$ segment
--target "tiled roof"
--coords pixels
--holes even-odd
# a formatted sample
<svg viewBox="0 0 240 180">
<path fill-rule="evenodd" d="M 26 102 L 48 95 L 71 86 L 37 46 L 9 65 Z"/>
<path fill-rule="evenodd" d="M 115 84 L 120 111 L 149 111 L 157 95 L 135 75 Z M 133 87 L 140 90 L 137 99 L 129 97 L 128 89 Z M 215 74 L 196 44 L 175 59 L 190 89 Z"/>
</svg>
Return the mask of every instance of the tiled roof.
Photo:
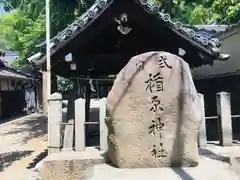
<svg viewBox="0 0 240 180">
<path fill-rule="evenodd" d="M 0 78 L 5 78 L 20 79 L 29 79 L 29 78 L 23 75 L 10 71 L 6 69 L 0 69 Z"/>
<path fill-rule="evenodd" d="M 214 38 L 218 36 L 220 34 L 224 32 L 230 27 L 232 26 L 229 25 L 195 25 L 194 28 L 196 31 L 204 36 L 207 36 L 207 38 Z"/>
<path fill-rule="evenodd" d="M 16 51 L 6 51 L 4 56 L 0 58 L 7 63 L 9 66 L 19 55 L 20 54 Z"/>
<path fill-rule="evenodd" d="M 204 36 L 208 36 L 208 38 L 217 38 L 221 39 L 224 38 L 230 34 L 234 31 L 240 31 L 240 22 L 237 22 L 239 23 L 228 25 L 214 25 L 216 24 L 208 25 L 195 25 L 194 28 L 196 31 Z"/>
<path fill-rule="evenodd" d="M 208 65 L 194 68 L 192 70 L 192 74 L 195 80 L 196 79 L 206 79 L 215 78 L 234 75 L 239 75 L 240 73 L 239 49 L 238 44 L 239 44 L 240 36 L 240 24 L 236 24 L 236 25 L 229 26 L 226 30 L 217 35 L 219 36 L 217 37 L 221 37 L 222 47 L 222 51 L 226 51 L 230 53 L 232 55 L 231 56 L 228 61 L 214 61 L 214 63 L 212 66 Z"/>
<path fill-rule="evenodd" d="M 175 21 L 171 18 L 169 14 L 162 12 L 158 5 L 154 5 L 147 0 L 132 0 L 139 4 L 142 8 L 150 13 L 155 14 L 160 20 L 165 22 L 167 26 L 180 36 L 186 39 L 206 52 L 217 59 L 222 57 L 220 53 L 220 44 L 217 38 L 211 36 L 205 35 L 196 27 L 192 27 L 187 25 L 182 24 L 180 21 Z M 54 37 L 51 41 L 51 48 L 52 52 L 65 45 L 69 40 L 73 38 L 78 34 L 93 21 L 104 11 L 116 0 L 98 0 L 93 4 L 91 8 L 61 32 Z M 38 47 L 42 47 L 46 45 L 44 41 L 43 43 L 39 44 Z"/>
<path fill-rule="evenodd" d="M 27 73 L 19 68 L 12 66 L 11 66 L 2 59 L 0 59 L 0 78 L 7 78 L 24 79 L 30 79 L 34 78 L 32 74 Z"/>
</svg>

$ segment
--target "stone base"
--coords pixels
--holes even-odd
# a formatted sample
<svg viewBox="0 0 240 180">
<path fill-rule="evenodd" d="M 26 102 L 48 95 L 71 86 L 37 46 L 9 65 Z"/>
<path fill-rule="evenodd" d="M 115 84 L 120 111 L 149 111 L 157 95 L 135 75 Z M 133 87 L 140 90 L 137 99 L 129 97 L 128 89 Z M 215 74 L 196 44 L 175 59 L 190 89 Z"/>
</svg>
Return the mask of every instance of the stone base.
<svg viewBox="0 0 240 180">
<path fill-rule="evenodd" d="M 94 148 L 86 148 L 86 150 L 82 152 L 66 151 L 64 151 L 60 153 L 52 154 L 46 158 L 43 162 L 42 168 L 40 170 L 39 174 L 42 178 L 42 180 L 79 180 L 86 179 L 90 176 L 92 175 L 90 166 L 91 167 L 97 164 L 102 164 L 105 162 L 103 157 L 102 156 L 103 152 L 100 151 Z"/>
<path fill-rule="evenodd" d="M 194 168 L 151 168 L 145 169 L 147 168 L 139 169 L 117 169 L 105 164 L 99 165 L 95 165 L 92 169 L 92 176 L 88 180 L 143 180 L 154 179 L 158 180 L 162 179 L 167 180 L 220 180 L 239 180 L 239 178 L 230 168 L 228 164 L 207 158 L 201 157 L 200 164 L 198 167 Z"/>
<path fill-rule="evenodd" d="M 236 180 L 240 178 L 236 174 L 231 168 L 227 158 L 223 156 L 215 155 L 209 151 L 200 150 L 200 154 L 199 165 L 194 168 L 153 168 L 131 169 L 120 169 L 116 168 L 104 163 L 104 159 L 101 155 L 102 153 L 95 149 L 91 148 L 87 148 L 85 152 L 64 152 L 57 154 L 53 154 L 47 158 L 44 162 L 43 166 L 40 171 L 40 174 L 43 180 L 142 180 L 151 179 L 155 176 L 155 179 L 174 180 L 212 180 L 216 179 L 219 180 Z"/>
</svg>

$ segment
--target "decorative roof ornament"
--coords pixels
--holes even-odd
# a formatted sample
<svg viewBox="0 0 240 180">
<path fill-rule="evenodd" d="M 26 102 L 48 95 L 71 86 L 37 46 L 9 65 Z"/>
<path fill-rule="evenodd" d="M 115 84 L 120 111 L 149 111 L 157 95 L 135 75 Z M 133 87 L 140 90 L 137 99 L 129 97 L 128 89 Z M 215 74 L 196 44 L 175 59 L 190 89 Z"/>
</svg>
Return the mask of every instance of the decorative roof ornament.
<svg viewBox="0 0 240 180">
<path fill-rule="evenodd" d="M 148 0 L 140 0 L 141 4 L 145 6 L 146 5 L 148 4 Z"/>
<path fill-rule="evenodd" d="M 104 0 L 100 1 L 98 5 L 100 8 L 104 8 L 106 5 L 106 1 L 102 1 Z"/>
<path fill-rule="evenodd" d="M 123 13 L 121 14 L 119 19 L 115 18 L 115 22 L 119 23 L 118 24 L 117 28 L 119 32 L 120 32 L 124 35 L 126 35 L 130 33 L 132 29 L 132 28 L 128 26 L 128 15 L 127 13 Z"/>
</svg>

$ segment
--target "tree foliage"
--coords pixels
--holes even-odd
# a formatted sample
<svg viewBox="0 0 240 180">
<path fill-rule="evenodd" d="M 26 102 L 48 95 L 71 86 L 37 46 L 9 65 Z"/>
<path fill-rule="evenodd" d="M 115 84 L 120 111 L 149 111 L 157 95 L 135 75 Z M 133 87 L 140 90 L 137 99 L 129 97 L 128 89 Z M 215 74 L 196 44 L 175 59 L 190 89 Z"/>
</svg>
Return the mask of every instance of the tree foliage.
<svg viewBox="0 0 240 180">
<path fill-rule="evenodd" d="M 0 39 L 0 50 L 6 51 L 7 49 L 7 44 L 6 40 L 2 39 Z"/>
<path fill-rule="evenodd" d="M 169 1 L 165 0 L 156 0 L 157 3 L 161 3 L 163 5 L 163 9 L 171 15 L 175 17 L 179 17 L 181 18 L 183 22 L 191 24 L 209 24 L 214 23 L 214 22 L 219 24 L 236 23 L 240 20 L 240 1 L 238 0 L 173 0 Z"/>
<path fill-rule="evenodd" d="M 8 5 L 7 3 L 4 9 L 11 12 L 1 15 L 0 22 L 0 32 L 1 36 L 0 39 L 6 40 L 8 49 L 13 50 L 19 51 L 20 56 L 16 62 L 16 65 L 22 68 L 29 67 L 26 59 L 38 51 L 36 45 L 45 40 L 45 1 L 33 0 L 8 0 Z M 51 0 L 50 9 L 51 15 L 50 19 L 51 23 L 51 36 L 55 35 L 63 29 L 66 25 L 71 23 L 74 19 L 85 11 L 93 2 L 93 0 L 73 0 L 69 1 Z M 12 11 L 10 7 L 14 9 Z"/>
<path fill-rule="evenodd" d="M 239 21 L 240 21 L 240 1 L 238 0 L 214 0 L 212 6 L 212 12 L 214 15 L 216 20 L 220 23 L 235 23 Z"/>
<path fill-rule="evenodd" d="M 8 42 L 7 44 L 9 49 L 14 50 L 18 50 L 20 54 L 19 61 L 17 61 L 18 65 L 24 67 L 28 64 L 27 63 L 26 58 L 33 53 L 37 51 L 36 47 L 35 47 L 38 42 L 39 44 L 39 39 L 43 39 L 45 30 L 44 29 L 44 18 L 41 14 L 37 19 L 33 19 L 25 15 L 24 12 L 17 10 L 14 11 L 8 14 L 3 15 L 3 16 L 0 21 L 0 30 L 1 34 L 5 37 L 2 37 Z"/>
</svg>

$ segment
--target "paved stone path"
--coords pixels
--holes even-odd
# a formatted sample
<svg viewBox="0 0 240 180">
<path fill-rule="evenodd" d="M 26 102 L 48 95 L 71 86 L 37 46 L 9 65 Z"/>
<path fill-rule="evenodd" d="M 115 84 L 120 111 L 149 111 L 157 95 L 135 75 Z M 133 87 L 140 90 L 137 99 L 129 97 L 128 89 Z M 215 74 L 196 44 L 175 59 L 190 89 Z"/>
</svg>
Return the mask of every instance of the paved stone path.
<svg viewBox="0 0 240 180">
<path fill-rule="evenodd" d="M 0 125 L 0 179 L 9 180 L 27 180 L 29 176 L 32 172 L 32 170 L 27 169 L 28 166 L 37 155 L 44 151 L 47 147 L 47 119 L 43 116 L 39 114 L 33 114 L 28 116 L 17 119 Z"/>
</svg>

